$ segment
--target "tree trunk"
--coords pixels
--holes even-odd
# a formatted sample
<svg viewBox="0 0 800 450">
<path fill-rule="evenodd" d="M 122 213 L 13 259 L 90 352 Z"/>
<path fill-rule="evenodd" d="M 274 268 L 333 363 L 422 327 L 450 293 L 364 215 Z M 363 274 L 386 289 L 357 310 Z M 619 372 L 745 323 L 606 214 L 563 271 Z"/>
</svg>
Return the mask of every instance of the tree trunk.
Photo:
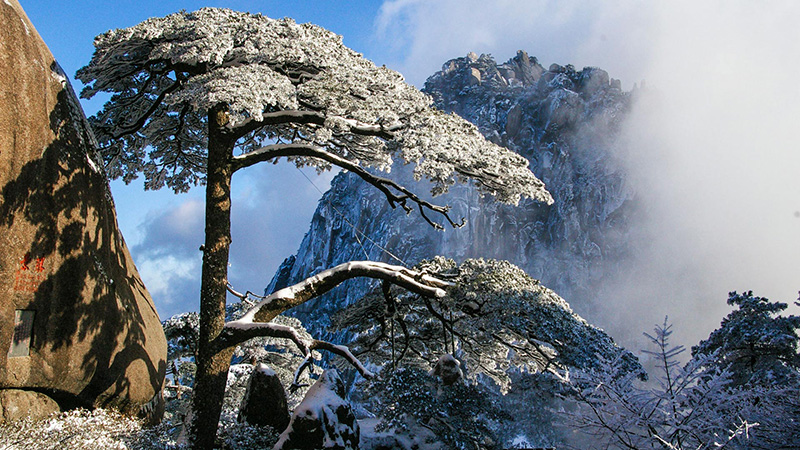
<svg viewBox="0 0 800 450">
<path fill-rule="evenodd" d="M 230 214 L 231 200 L 230 193 L 232 169 L 230 161 L 234 141 L 227 136 L 222 128 L 227 122 L 227 114 L 220 108 L 214 108 L 209 114 L 209 137 L 206 182 L 205 242 L 203 252 L 200 310 L 200 336 L 198 345 L 197 368 L 192 404 L 194 416 L 191 426 L 191 440 L 193 449 L 213 449 L 233 348 L 221 345 L 218 338 L 225 324 L 227 269 L 231 239 Z"/>
</svg>

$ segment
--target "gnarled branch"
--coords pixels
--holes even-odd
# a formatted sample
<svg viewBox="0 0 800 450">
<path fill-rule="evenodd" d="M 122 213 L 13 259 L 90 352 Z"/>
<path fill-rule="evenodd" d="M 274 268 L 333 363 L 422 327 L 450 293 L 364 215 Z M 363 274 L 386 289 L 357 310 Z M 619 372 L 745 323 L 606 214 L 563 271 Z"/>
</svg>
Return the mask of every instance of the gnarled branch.
<svg viewBox="0 0 800 450">
<path fill-rule="evenodd" d="M 180 87 L 183 83 L 180 78 L 161 92 L 146 111 L 135 121 L 132 123 L 125 125 L 119 127 L 117 132 L 112 135 L 110 139 L 117 140 L 124 136 L 135 133 L 143 127 L 147 121 L 156 111 L 168 94 L 172 93 Z"/>
<path fill-rule="evenodd" d="M 308 157 L 317 158 L 352 172 L 382 192 L 386 197 L 390 205 L 394 208 L 399 205 L 408 213 L 414 209 L 407 203 L 416 204 L 423 218 L 432 226 L 437 229 L 443 229 L 442 225 L 431 220 L 425 212 L 430 211 L 442 215 L 453 228 L 458 228 L 464 225 L 465 221 L 455 222 L 449 215 L 449 207 L 436 205 L 424 200 L 403 186 L 387 178 L 377 176 L 371 173 L 357 163 L 327 151 L 319 147 L 307 144 L 273 144 L 245 154 L 233 157 L 232 167 L 234 171 L 248 167 L 257 163 L 283 157 Z"/>
<path fill-rule="evenodd" d="M 292 386 L 296 389 L 299 385 L 299 378 L 304 370 L 312 363 L 312 350 L 324 350 L 340 356 L 345 359 L 358 370 L 360 374 L 366 378 L 370 378 L 374 376 L 350 351 L 347 347 L 316 339 L 304 339 L 294 327 L 268 322 L 246 322 L 234 321 L 226 324 L 223 333 L 219 336 L 221 346 L 232 346 L 257 337 L 269 337 L 289 339 L 296 345 L 305 359 L 295 372 L 294 382 Z"/>
<path fill-rule="evenodd" d="M 350 351 L 347 347 L 316 339 L 307 340 L 300 336 L 294 328 L 269 322 L 277 315 L 302 303 L 327 292 L 348 279 L 359 277 L 366 277 L 378 279 L 401 286 L 421 296 L 443 297 L 445 293 L 443 289 L 453 285 L 421 272 L 388 264 L 369 261 L 359 261 L 346 263 L 320 273 L 292 286 L 280 290 L 264 298 L 242 317 L 236 320 L 226 323 L 217 341 L 219 347 L 231 347 L 256 337 L 273 337 L 289 339 L 297 345 L 306 360 L 298 369 L 295 375 L 295 385 L 300 375 L 311 363 L 311 351 L 316 349 L 328 351 L 343 357 L 355 367 L 366 378 L 373 376 Z M 228 286 L 228 291 L 243 300 L 249 297 L 249 293 L 243 294 Z"/>
<path fill-rule="evenodd" d="M 400 266 L 370 261 L 352 261 L 321 272 L 294 285 L 277 291 L 263 299 L 258 304 L 239 319 L 226 324 L 225 328 L 248 328 L 250 323 L 259 322 L 268 322 L 281 313 L 329 291 L 343 282 L 352 278 L 363 277 L 385 280 L 425 297 L 443 297 L 445 293 L 444 289 L 453 285 L 448 282 L 440 280 L 427 274 Z"/>
</svg>

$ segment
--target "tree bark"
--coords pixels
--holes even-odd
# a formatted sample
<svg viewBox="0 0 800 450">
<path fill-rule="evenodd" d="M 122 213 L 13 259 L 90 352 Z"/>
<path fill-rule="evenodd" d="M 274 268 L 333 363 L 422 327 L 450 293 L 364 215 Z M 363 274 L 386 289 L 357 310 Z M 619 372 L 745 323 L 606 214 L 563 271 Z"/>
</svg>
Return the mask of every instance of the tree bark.
<svg viewBox="0 0 800 450">
<path fill-rule="evenodd" d="M 232 170 L 230 163 L 234 141 L 223 129 L 227 121 L 227 114 L 223 108 L 213 108 L 209 114 L 209 125 L 208 160 L 206 178 L 205 242 L 203 252 L 200 309 L 200 337 L 198 345 L 197 368 L 192 404 L 194 416 L 191 426 L 191 437 L 192 449 L 213 449 L 233 348 L 221 345 L 218 338 L 225 324 L 227 272 L 231 234 L 231 223 L 230 218 L 231 198 L 230 194 Z"/>
</svg>

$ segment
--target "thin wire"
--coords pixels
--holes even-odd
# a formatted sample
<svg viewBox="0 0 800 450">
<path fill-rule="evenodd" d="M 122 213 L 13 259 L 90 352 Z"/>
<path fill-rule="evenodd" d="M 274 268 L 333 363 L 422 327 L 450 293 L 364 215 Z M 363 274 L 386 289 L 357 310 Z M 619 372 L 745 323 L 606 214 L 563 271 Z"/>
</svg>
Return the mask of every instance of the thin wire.
<svg viewBox="0 0 800 450">
<path fill-rule="evenodd" d="M 358 234 L 388 255 L 402 264 L 404 267 L 409 268 L 409 265 L 403 260 L 395 255 L 387 249 L 376 242 L 360 230 L 345 217 L 343 213 L 328 200 L 327 203 L 342 219 L 347 224 L 355 231 L 354 236 L 359 244 L 367 260 L 370 260 L 369 255 L 361 240 L 358 236 Z M 253 297 L 259 300 L 265 300 L 268 296 L 261 296 L 248 290 L 244 295 L 234 291 L 231 282 L 226 283 L 229 290 L 243 301 L 250 303 L 249 297 Z M 325 194 L 300 168 L 296 167 L 302 176 L 322 195 Z"/>
<path fill-rule="evenodd" d="M 333 205 L 329 198 L 326 203 L 332 208 L 335 213 L 339 215 L 342 220 L 354 230 L 354 236 L 364 252 L 365 256 L 369 260 L 370 258 L 361 240 L 358 236 L 359 234 L 366 240 L 389 256 L 397 261 L 406 268 L 410 268 L 406 262 L 372 239 L 350 222 L 340 210 Z M 324 193 L 300 168 L 296 168 L 320 194 L 324 195 Z"/>
</svg>

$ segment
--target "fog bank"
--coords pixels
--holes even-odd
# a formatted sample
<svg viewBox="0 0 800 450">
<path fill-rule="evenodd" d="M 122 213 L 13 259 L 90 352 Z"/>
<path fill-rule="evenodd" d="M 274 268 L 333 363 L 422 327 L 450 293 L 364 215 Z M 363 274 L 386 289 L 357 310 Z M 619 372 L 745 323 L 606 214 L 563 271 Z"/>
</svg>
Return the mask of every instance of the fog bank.
<svg viewBox="0 0 800 450">
<path fill-rule="evenodd" d="M 659 23 L 651 51 L 655 56 L 646 68 L 647 89 L 640 95 L 626 129 L 627 156 L 637 191 L 648 212 L 642 227 L 641 263 L 615 283 L 623 295 L 617 298 L 627 315 L 669 315 L 692 341 L 706 336 L 728 310 L 726 292 L 752 290 L 757 295 L 791 303 L 800 289 L 800 173 L 800 133 L 796 124 L 800 114 L 800 93 L 796 78 L 800 65 L 800 31 L 792 19 L 800 16 L 800 5 L 772 3 L 766 8 L 758 4 L 721 2 L 696 5 L 659 5 Z"/>
<path fill-rule="evenodd" d="M 522 48 L 547 67 L 551 63 L 602 67 L 627 90 L 637 84 L 636 102 L 622 140 L 621 156 L 627 161 L 638 198 L 646 211 L 636 239 L 637 259 L 598 293 L 602 317 L 589 317 L 626 343 L 634 345 L 642 331 L 648 331 L 668 314 L 675 324 L 676 338 L 689 345 L 708 335 L 730 309 L 725 303 L 729 291 L 753 290 L 755 294 L 792 304 L 800 287 L 800 148 L 800 90 L 796 78 L 800 68 L 800 30 L 793 21 L 800 16 L 800 2 L 753 3 L 742 1 L 685 2 L 591 2 L 549 1 L 509 2 L 393 0 L 384 2 L 377 24 L 378 35 L 390 50 L 391 65 L 418 86 L 445 61 L 470 52 L 491 53 L 502 62 Z"/>
</svg>

